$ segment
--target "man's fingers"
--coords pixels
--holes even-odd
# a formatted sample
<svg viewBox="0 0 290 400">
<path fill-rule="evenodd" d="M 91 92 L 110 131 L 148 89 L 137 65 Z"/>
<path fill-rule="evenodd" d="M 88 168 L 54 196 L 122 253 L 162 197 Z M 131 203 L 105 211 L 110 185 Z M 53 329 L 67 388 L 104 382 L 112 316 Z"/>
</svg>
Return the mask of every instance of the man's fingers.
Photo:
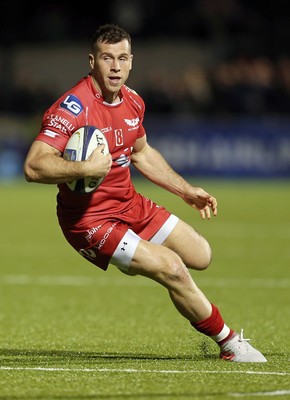
<svg viewBox="0 0 290 400">
<path fill-rule="evenodd" d="M 212 196 L 211 195 L 208 199 L 208 205 L 210 208 L 214 216 L 218 215 L 217 214 L 217 202 L 216 198 L 215 198 Z"/>
<path fill-rule="evenodd" d="M 200 215 L 203 220 L 205 219 L 205 211 L 203 210 L 199 210 Z"/>
<path fill-rule="evenodd" d="M 214 208 L 214 210 L 211 206 L 207 206 L 203 208 L 204 209 L 199 210 L 200 215 L 202 219 L 211 219 L 211 215 L 212 213 L 215 217 L 217 214 L 217 208 Z"/>
</svg>

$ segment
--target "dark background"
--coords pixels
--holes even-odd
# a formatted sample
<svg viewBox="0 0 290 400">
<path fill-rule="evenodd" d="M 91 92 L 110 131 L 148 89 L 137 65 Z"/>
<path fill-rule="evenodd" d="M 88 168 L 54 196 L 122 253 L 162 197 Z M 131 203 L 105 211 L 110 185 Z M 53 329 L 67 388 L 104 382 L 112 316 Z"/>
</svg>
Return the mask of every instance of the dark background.
<svg viewBox="0 0 290 400">
<path fill-rule="evenodd" d="M 41 117 L 47 107 L 88 72 L 87 54 L 91 35 L 100 24 L 117 23 L 131 34 L 133 42 L 132 51 L 134 55 L 133 66 L 128 85 L 135 89 L 145 99 L 148 125 L 152 127 L 153 137 L 169 127 L 163 124 L 164 119 L 200 121 L 200 125 L 215 142 L 217 131 L 221 125 L 218 121 L 232 121 L 230 127 L 219 133 L 227 139 L 228 131 L 247 138 L 249 148 L 263 149 L 257 162 L 256 151 L 249 158 L 263 168 L 265 153 L 269 153 L 275 142 L 275 135 L 283 132 L 278 148 L 271 158 L 280 161 L 281 168 L 275 173 L 290 174 L 290 165 L 288 152 L 290 132 L 289 112 L 290 105 L 290 14 L 287 1 L 277 0 L 273 2 L 242 0 L 195 0 L 189 1 L 115 0 L 108 2 L 84 2 L 78 6 L 69 2 L 40 2 L 36 3 L 7 1 L 1 2 L 0 45 L 0 178 L 17 165 L 16 171 L 21 171 L 23 158 L 40 125 Z M 190 137 L 196 141 L 196 129 L 191 122 Z M 11 148 L 18 159 L 11 161 Z M 243 151 L 241 145 L 235 145 L 242 157 Z M 258 143 L 253 142 L 254 135 L 261 137 Z M 248 174 L 254 169 L 249 161 Z M 241 132 L 240 126 L 245 127 L 245 132 Z M 251 123 L 244 123 L 250 119 Z"/>
<path fill-rule="evenodd" d="M 288 1 L 278 0 L 271 2 L 252 0 L 210 0 L 174 1 L 138 0 L 116 0 L 104 2 L 85 2 L 78 6 L 68 2 L 23 2 L 19 4 L 12 1 L 2 1 L 2 14 L 0 27 L 1 41 L 1 46 L 15 46 L 25 43 L 42 43 L 65 41 L 86 41 L 91 34 L 100 23 L 114 22 L 120 24 L 131 33 L 134 39 L 153 39 L 157 36 L 164 36 L 168 38 L 181 39 L 187 37 L 203 41 L 221 41 L 232 42 L 237 52 L 243 52 L 256 55 L 262 54 L 274 57 L 284 53 L 289 54 L 290 24 L 290 18 Z"/>
<path fill-rule="evenodd" d="M 3 112 L 16 112 L 22 114 L 41 112 L 62 90 L 46 83 L 44 71 L 44 83 L 33 89 L 18 79 L 14 59 L 18 49 L 28 47 L 38 47 L 45 53 L 47 48 L 71 45 L 79 46 L 88 44 L 91 35 L 100 24 L 111 22 L 119 24 L 130 32 L 133 40 L 133 51 L 147 44 L 153 51 L 157 42 L 165 45 L 174 44 L 178 48 L 185 43 L 200 53 L 200 61 L 177 72 L 174 77 L 165 73 L 177 57 L 172 49 L 164 59 L 164 65 L 159 65 L 153 58 L 148 60 L 148 64 L 140 68 L 146 71 L 150 68 L 150 73 L 139 78 L 141 71 L 136 74 L 137 88 L 148 102 L 147 112 L 180 113 L 194 115 L 210 115 L 250 113 L 255 115 L 263 113 L 288 114 L 290 93 L 290 17 L 287 1 L 277 0 L 273 2 L 241 0 L 205 0 L 181 1 L 131 0 L 115 0 L 108 2 L 85 3 L 79 6 L 66 2 L 39 2 L 35 4 L 7 2 L 2 2 L 2 14 L 0 28 L 0 64 L 1 80 L 0 107 Z M 54 64 L 51 58 L 51 69 Z"/>
</svg>

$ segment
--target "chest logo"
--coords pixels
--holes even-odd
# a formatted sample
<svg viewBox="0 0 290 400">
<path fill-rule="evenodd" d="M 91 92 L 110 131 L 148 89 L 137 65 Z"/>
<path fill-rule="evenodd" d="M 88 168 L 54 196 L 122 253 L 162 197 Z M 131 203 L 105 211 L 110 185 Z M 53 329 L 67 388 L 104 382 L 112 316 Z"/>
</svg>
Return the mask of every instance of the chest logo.
<svg viewBox="0 0 290 400">
<path fill-rule="evenodd" d="M 139 121 L 140 121 L 138 117 L 137 118 L 129 119 L 124 119 L 124 120 L 128 126 L 132 127 L 136 127 L 134 126 L 138 125 Z"/>
</svg>

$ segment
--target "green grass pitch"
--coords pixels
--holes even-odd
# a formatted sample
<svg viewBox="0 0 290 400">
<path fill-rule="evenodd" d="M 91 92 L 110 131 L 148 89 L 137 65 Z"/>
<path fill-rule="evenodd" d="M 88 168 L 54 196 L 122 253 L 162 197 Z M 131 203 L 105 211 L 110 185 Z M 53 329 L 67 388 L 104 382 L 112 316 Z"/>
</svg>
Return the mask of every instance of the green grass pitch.
<svg viewBox="0 0 290 400">
<path fill-rule="evenodd" d="M 0 399 L 52 400 L 77 399 L 175 400 L 190 399 L 290 399 L 290 393 L 290 188 L 289 181 L 238 181 L 207 180 L 201 178 L 191 180 L 216 196 L 219 202 L 219 216 L 209 221 L 202 221 L 197 212 L 192 210 L 178 198 L 142 180 L 135 179 L 137 189 L 189 222 L 209 240 L 213 251 L 213 260 L 209 270 L 191 274 L 209 299 L 219 307 L 227 324 L 236 330 L 244 329 L 244 337 L 251 337 L 251 343 L 265 354 L 268 360 L 265 364 L 239 364 L 218 360 L 218 348 L 210 339 L 193 330 L 187 321 L 176 312 L 164 288 L 143 277 L 127 277 L 112 267 L 106 272 L 97 269 L 83 259 L 65 242 L 57 222 L 55 212 L 56 187 L 52 185 L 40 185 L 21 182 L 0 185 L 1 206 L 0 341 Z"/>
</svg>

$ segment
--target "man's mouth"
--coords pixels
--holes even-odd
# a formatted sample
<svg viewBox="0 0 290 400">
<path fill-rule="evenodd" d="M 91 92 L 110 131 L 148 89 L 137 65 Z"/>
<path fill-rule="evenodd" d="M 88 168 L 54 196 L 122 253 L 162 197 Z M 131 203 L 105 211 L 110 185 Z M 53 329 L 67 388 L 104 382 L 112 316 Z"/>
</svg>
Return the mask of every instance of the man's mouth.
<svg viewBox="0 0 290 400">
<path fill-rule="evenodd" d="M 119 84 L 119 83 L 121 79 L 120 77 L 111 76 L 110 78 L 109 76 L 109 80 L 112 84 L 116 85 Z"/>
</svg>

